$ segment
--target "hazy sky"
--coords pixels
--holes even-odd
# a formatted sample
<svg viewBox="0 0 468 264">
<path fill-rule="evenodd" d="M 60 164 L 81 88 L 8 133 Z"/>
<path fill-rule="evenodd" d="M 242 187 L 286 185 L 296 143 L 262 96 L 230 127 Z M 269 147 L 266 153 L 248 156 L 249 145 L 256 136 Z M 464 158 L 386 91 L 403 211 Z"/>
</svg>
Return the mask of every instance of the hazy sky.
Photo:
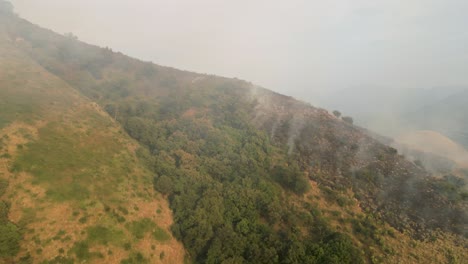
<svg viewBox="0 0 468 264">
<path fill-rule="evenodd" d="M 135 57 L 161 64 L 203 73 L 209 73 L 248 80 L 265 87 L 315 103 L 319 94 L 357 87 L 370 87 L 400 89 L 427 87 L 468 85 L 468 0 L 287 0 L 101 0 L 12 0 L 19 15 L 33 22 L 61 33 L 72 32 L 85 42 L 109 47 Z"/>
</svg>

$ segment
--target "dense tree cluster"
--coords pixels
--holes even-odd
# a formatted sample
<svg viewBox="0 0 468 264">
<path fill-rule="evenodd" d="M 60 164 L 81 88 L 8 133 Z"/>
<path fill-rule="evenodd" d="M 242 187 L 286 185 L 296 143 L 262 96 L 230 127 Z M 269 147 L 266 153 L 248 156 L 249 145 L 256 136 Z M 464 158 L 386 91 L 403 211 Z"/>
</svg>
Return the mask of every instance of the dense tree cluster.
<svg viewBox="0 0 468 264">
<path fill-rule="evenodd" d="M 332 231 L 330 227 L 320 215 L 313 215 L 302 207 L 293 206 L 294 196 L 304 194 L 309 188 L 308 180 L 296 163 L 288 158 L 284 151 L 273 146 L 266 135 L 249 125 L 246 119 L 250 107 L 228 97 L 221 101 L 222 91 L 213 90 L 216 100 L 191 100 L 196 95 L 174 94 L 159 103 L 151 103 L 146 101 L 134 102 L 127 101 L 117 105 L 106 106 L 111 116 L 118 112 L 118 121 L 122 123 L 129 134 L 147 147 L 138 152 L 155 174 L 154 186 L 157 190 L 168 196 L 173 210 L 175 223 L 172 229 L 175 236 L 183 242 L 195 262 L 200 263 L 244 262 L 251 263 L 360 263 L 361 255 L 346 236 Z M 197 115 L 206 106 L 216 110 Z M 184 118 L 186 112 L 193 112 L 196 117 Z"/>
</svg>

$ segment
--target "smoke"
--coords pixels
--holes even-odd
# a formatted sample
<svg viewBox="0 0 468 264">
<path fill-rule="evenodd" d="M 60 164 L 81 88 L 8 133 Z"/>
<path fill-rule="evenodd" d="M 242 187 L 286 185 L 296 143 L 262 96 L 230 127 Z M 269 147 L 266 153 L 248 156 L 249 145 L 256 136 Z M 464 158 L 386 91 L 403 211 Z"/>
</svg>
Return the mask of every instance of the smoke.
<svg viewBox="0 0 468 264">
<path fill-rule="evenodd" d="M 301 131 L 304 126 L 305 122 L 305 120 L 304 116 L 300 113 L 296 114 L 294 114 L 292 119 L 290 122 L 290 127 L 289 127 L 287 143 L 288 147 L 288 155 L 292 154 L 293 151 L 295 146 L 295 141 L 298 136 L 299 136 Z"/>
<path fill-rule="evenodd" d="M 72 32 L 86 42 L 112 47 L 113 49 L 144 60 L 188 70 L 231 77 L 237 76 L 276 91 L 329 108 L 321 98 L 331 92 L 340 95 L 342 90 L 354 92 L 372 102 L 366 93 L 360 93 L 356 87 L 369 86 L 377 93 L 395 90 L 403 93 L 410 88 L 468 84 L 466 69 L 468 38 L 462 25 L 467 24 L 468 2 L 455 0 L 440 1 L 432 0 L 415 0 L 410 2 L 401 0 L 372 1 L 366 0 L 346 1 L 342 0 L 322 1 L 273 1 L 159 0 L 155 1 L 139 0 L 62 1 L 50 0 L 35 1 L 27 0 L 12 0 L 17 12 L 24 18 L 60 33 Z"/>
</svg>

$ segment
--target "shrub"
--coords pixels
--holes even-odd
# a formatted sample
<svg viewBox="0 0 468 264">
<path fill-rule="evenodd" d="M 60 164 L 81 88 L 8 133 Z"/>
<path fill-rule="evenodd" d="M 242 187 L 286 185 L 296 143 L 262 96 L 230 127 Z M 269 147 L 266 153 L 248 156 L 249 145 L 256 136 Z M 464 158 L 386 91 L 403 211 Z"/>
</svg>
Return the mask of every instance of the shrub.
<svg viewBox="0 0 468 264">
<path fill-rule="evenodd" d="M 342 113 L 336 110 L 334 110 L 333 113 L 335 117 L 340 118 L 341 114 Z"/>
<path fill-rule="evenodd" d="M 154 186 L 157 191 L 163 194 L 171 194 L 173 190 L 173 185 L 172 180 L 167 176 L 163 175 L 158 178 L 157 179 Z"/>
<path fill-rule="evenodd" d="M 275 166 L 272 172 L 273 178 L 285 188 L 292 190 L 295 194 L 301 195 L 308 191 L 310 187 L 308 181 L 303 173 L 295 166 L 291 166 L 293 165 L 287 167 L 283 166 Z"/>
<path fill-rule="evenodd" d="M 147 233 L 157 226 L 157 225 L 148 218 L 145 218 L 138 221 L 134 221 L 130 223 L 126 226 L 133 235 L 135 237 L 138 239 L 142 239 L 146 233 Z"/>
<path fill-rule="evenodd" d="M 88 243 L 83 241 L 83 242 L 76 242 L 71 250 L 76 256 L 79 260 L 87 260 L 91 258 L 91 254 L 89 250 L 89 246 Z"/>
<path fill-rule="evenodd" d="M 317 263 L 342 264 L 348 263 L 351 264 L 355 264 L 364 263 L 363 258 L 360 252 L 353 244 L 349 237 L 340 233 L 333 233 L 324 240 L 326 241 L 322 244 L 319 252 L 322 253 L 319 256 Z"/>
<path fill-rule="evenodd" d="M 0 224 L 0 258 L 6 257 L 10 257 L 14 256 L 18 253 L 19 249 L 19 244 L 21 237 L 21 236 L 18 229 L 15 225 L 11 223 L 6 223 L 8 224 Z"/>
<path fill-rule="evenodd" d="M 167 241 L 171 239 L 171 236 L 163 229 L 159 227 L 156 227 L 155 231 L 153 231 L 153 235 L 154 239 L 155 239 L 161 242 Z"/>
<path fill-rule="evenodd" d="M 149 263 L 149 260 L 144 257 L 141 252 L 136 252 L 131 254 L 130 254 L 129 258 L 125 259 L 120 262 L 122 264 L 142 264 Z"/>
</svg>

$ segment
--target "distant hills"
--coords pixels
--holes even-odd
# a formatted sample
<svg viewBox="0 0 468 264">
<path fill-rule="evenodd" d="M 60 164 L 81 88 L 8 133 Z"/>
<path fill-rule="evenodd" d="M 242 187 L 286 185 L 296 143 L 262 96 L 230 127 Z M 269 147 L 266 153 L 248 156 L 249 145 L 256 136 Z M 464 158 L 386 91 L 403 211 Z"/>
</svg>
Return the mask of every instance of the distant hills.
<svg viewBox="0 0 468 264">
<path fill-rule="evenodd" d="M 440 171 L 449 171 L 457 167 L 468 168 L 468 151 L 464 148 L 444 135 L 434 131 L 423 130 L 413 131 L 397 136 L 392 144 L 406 156 L 416 161 L 422 162 L 425 168 L 429 169 L 435 172 Z"/>
<path fill-rule="evenodd" d="M 384 135 L 391 136 L 396 136 L 401 133 L 405 133 L 411 130 L 432 130 L 441 133 L 462 145 L 467 147 L 466 124 L 468 93 L 468 87 L 463 87 L 440 87 L 428 89 L 393 89 L 389 87 L 356 87 L 344 90 L 337 93 L 325 96 L 319 100 L 321 105 L 325 106 L 332 109 L 337 109 L 349 115 L 353 116 L 357 123 L 374 130 Z"/>
<path fill-rule="evenodd" d="M 322 104 L 339 110 L 354 117 L 357 123 L 390 138 L 401 138 L 411 134 L 416 135 L 424 131 L 432 131 L 441 134 L 466 149 L 468 148 L 468 87 L 441 87 L 430 89 L 395 90 L 381 87 L 371 88 L 363 88 L 349 89 L 331 96 L 327 96 L 322 100 Z M 430 138 L 424 136 L 419 139 L 417 145 L 432 145 Z M 443 157 L 443 153 L 436 154 Z M 424 143 L 420 140 L 429 140 Z"/>
<path fill-rule="evenodd" d="M 42 28 L 16 16 L 8 7 L 0 11 L 0 263 L 354 263 L 461 263 L 466 259 L 468 206 L 465 178 L 450 171 L 435 177 L 421 165 L 400 155 L 397 150 L 372 138 L 360 128 L 344 121 L 325 110 L 240 80 L 179 70 L 137 60 L 116 52 L 81 42 L 71 34 L 64 36 Z"/>
<path fill-rule="evenodd" d="M 468 89 L 463 91 L 456 93 L 436 102 L 427 105 L 413 112 L 408 113 L 406 116 L 406 121 L 410 124 L 419 129 L 430 130 L 437 131 L 449 137 L 460 144 L 468 148 Z"/>
</svg>

